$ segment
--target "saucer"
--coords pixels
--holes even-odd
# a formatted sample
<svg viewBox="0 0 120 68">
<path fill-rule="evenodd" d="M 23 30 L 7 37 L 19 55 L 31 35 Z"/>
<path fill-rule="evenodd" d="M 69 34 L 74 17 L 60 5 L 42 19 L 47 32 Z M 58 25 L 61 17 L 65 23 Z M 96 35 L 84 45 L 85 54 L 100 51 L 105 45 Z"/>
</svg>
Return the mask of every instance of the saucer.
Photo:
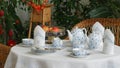
<svg viewBox="0 0 120 68">
<path fill-rule="evenodd" d="M 72 53 L 71 52 L 69 56 L 75 58 L 85 58 L 89 55 L 91 55 L 89 53 L 85 54 L 86 55 L 76 56 Z"/>
<path fill-rule="evenodd" d="M 27 45 L 23 43 L 21 43 L 18 45 L 25 47 L 31 47 L 33 45 Z"/>
<path fill-rule="evenodd" d="M 32 47 L 31 50 L 33 53 L 43 53 L 41 54 L 48 53 L 54 53 L 56 50 L 52 48 L 46 48 L 42 49 L 34 47 Z"/>
</svg>

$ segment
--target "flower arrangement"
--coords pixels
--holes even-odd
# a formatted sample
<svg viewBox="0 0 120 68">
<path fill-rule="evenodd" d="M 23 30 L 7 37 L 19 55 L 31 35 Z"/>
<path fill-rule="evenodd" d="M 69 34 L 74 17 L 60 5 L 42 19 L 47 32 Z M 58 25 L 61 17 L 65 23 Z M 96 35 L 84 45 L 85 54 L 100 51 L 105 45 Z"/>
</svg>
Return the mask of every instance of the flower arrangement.
<svg viewBox="0 0 120 68">
<path fill-rule="evenodd" d="M 33 1 L 29 1 L 28 4 L 30 6 L 35 10 L 38 12 L 39 12 L 44 9 L 46 4 L 48 3 L 48 0 L 31 0 Z"/>
</svg>

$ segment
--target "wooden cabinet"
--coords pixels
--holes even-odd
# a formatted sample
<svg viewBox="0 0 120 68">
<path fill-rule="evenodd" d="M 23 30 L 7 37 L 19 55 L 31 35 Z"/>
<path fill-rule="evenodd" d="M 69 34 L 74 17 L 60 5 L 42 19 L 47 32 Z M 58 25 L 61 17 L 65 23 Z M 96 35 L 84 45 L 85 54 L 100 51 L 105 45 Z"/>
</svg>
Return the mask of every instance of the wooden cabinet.
<svg viewBox="0 0 120 68">
<path fill-rule="evenodd" d="M 31 36 L 32 23 L 42 23 L 42 25 L 46 25 L 45 24 L 51 25 L 51 10 L 53 5 L 51 4 L 46 4 L 44 9 L 39 12 L 36 12 L 34 9 L 31 13 L 31 15 L 30 24 L 28 37 L 29 39 Z"/>
</svg>

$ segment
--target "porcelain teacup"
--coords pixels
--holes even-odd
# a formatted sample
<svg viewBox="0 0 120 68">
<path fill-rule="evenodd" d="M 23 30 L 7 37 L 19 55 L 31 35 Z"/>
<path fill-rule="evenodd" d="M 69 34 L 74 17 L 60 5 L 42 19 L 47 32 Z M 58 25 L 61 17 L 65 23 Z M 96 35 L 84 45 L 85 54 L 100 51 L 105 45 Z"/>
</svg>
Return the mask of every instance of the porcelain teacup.
<svg viewBox="0 0 120 68">
<path fill-rule="evenodd" d="M 23 38 L 22 41 L 23 45 L 33 45 L 34 41 L 33 39 L 25 38 Z"/>
<path fill-rule="evenodd" d="M 87 51 L 83 49 L 75 48 L 73 48 L 72 51 L 74 56 L 85 56 L 87 53 Z"/>
</svg>

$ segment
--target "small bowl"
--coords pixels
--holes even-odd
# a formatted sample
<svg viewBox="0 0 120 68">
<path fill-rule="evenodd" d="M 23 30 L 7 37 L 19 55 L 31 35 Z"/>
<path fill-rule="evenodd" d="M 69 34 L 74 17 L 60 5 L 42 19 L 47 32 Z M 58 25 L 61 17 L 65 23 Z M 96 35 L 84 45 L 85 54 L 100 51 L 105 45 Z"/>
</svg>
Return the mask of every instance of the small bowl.
<svg viewBox="0 0 120 68">
<path fill-rule="evenodd" d="M 73 48 L 73 55 L 76 56 L 84 56 L 88 54 L 88 52 L 86 50 L 77 48 Z"/>
<path fill-rule="evenodd" d="M 23 40 L 22 38 L 22 43 L 25 45 L 33 45 L 34 41 L 33 39 L 25 38 Z"/>
</svg>

